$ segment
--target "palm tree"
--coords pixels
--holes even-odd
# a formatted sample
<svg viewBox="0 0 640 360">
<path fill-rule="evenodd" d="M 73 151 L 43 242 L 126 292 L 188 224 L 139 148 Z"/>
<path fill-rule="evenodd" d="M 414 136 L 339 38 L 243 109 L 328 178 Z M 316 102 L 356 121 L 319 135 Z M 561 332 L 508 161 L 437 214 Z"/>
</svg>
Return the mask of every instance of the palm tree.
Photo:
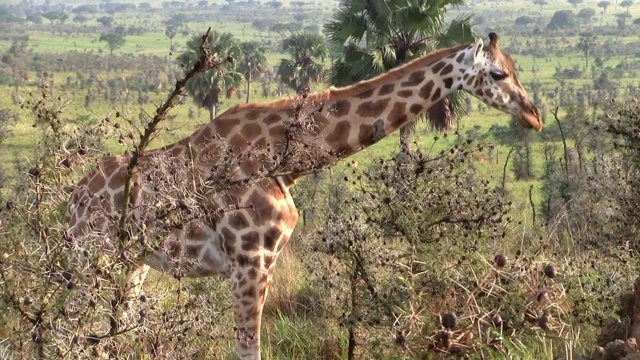
<svg viewBox="0 0 640 360">
<path fill-rule="evenodd" d="M 325 71 L 323 63 L 329 56 L 329 50 L 322 36 L 318 34 L 303 32 L 298 32 L 283 40 L 283 50 L 287 52 L 291 55 L 291 59 L 282 59 L 277 70 L 277 74 L 283 83 L 292 89 L 299 93 L 309 92 L 312 82 L 319 82 L 323 80 Z"/>
<path fill-rule="evenodd" d="M 226 58 L 229 60 L 218 68 L 209 70 L 192 78 L 187 84 L 186 88 L 187 92 L 191 95 L 199 106 L 209 109 L 211 122 L 216 117 L 216 110 L 222 96 L 230 97 L 240 85 L 243 80 L 243 75 L 236 71 L 237 65 L 237 60 L 241 58 L 241 50 L 231 33 L 220 33 L 212 30 L 209 39 L 209 47 L 212 54 L 219 58 Z M 179 63 L 183 65 L 188 70 L 199 58 L 201 40 L 199 36 L 194 36 L 187 41 L 187 49 L 178 58 Z"/>
<path fill-rule="evenodd" d="M 266 49 L 256 41 L 244 41 L 240 45 L 242 57 L 239 63 L 239 71 L 242 73 L 247 84 L 246 102 L 248 103 L 250 99 L 251 85 L 252 80 L 258 78 L 267 68 Z"/>
<path fill-rule="evenodd" d="M 451 5 L 463 5 L 465 0 L 344 0 L 334 12 L 331 20 L 326 24 L 324 29 L 333 50 L 338 54 L 329 72 L 329 84 L 336 86 L 343 86 L 374 77 L 391 69 L 436 49 L 474 41 L 475 36 L 470 24 L 470 17 L 456 18 L 446 28 L 445 23 L 446 8 Z M 432 126 L 440 130 L 447 129 L 451 124 L 451 119 L 459 117 L 464 99 L 462 93 L 455 93 L 430 107 L 426 112 Z M 402 151 L 408 151 L 407 140 L 415 125 L 411 124 L 402 128 L 400 132 L 400 143 Z"/>
</svg>

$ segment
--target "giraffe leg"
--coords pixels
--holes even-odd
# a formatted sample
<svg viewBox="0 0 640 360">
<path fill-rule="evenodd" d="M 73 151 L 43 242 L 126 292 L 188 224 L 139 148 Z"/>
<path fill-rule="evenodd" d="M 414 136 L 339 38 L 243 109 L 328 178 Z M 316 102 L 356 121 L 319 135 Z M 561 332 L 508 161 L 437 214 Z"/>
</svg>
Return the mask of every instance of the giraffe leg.
<svg viewBox="0 0 640 360">
<path fill-rule="evenodd" d="M 245 267 L 236 269 L 231 277 L 231 291 L 233 298 L 233 305 L 235 325 L 235 348 L 237 357 L 242 360 L 260 360 L 260 331 L 262 311 L 271 279 L 270 272 L 266 269 L 252 268 Z"/>
</svg>

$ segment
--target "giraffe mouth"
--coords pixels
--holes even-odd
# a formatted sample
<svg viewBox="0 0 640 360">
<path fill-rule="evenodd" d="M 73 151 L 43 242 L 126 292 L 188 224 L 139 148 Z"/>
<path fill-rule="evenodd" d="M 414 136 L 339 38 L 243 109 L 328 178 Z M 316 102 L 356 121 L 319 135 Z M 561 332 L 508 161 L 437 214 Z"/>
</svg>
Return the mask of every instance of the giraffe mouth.
<svg viewBox="0 0 640 360">
<path fill-rule="evenodd" d="M 538 132 L 540 132 L 542 128 L 542 122 L 538 111 L 535 106 L 531 106 L 528 112 L 526 109 L 518 118 L 518 122 L 523 128 L 530 129 L 534 129 Z"/>
</svg>

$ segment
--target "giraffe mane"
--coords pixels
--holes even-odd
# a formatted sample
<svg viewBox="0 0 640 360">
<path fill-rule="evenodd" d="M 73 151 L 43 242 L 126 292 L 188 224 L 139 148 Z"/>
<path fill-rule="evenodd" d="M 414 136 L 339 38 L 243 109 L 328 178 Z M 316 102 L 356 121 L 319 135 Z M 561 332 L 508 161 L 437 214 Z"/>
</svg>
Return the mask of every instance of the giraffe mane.
<svg viewBox="0 0 640 360">
<path fill-rule="evenodd" d="M 468 47 L 471 44 L 464 44 L 448 48 L 440 49 L 418 58 L 414 59 L 403 65 L 370 79 L 361 81 L 349 86 L 338 88 L 332 86 L 324 90 L 314 93 L 308 95 L 306 100 L 314 102 L 328 102 L 335 99 L 353 96 L 368 90 L 376 89 L 380 84 L 392 79 L 398 79 L 414 71 L 419 68 L 430 65 L 442 58 L 450 55 Z M 269 103 L 258 103 L 238 104 L 231 107 L 221 115 L 234 113 L 246 110 L 287 110 L 293 107 L 294 101 L 293 97 L 290 97 L 276 100 Z"/>
</svg>

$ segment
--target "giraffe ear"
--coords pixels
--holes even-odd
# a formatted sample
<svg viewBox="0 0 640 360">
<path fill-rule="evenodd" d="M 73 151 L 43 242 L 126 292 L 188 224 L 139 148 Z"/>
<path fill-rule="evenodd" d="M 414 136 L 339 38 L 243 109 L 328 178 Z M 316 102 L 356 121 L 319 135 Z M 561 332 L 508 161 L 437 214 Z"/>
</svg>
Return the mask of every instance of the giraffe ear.
<svg viewBox="0 0 640 360">
<path fill-rule="evenodd" d="M 480 62 L 482 58 L 482 50 L 484 46 L 483 40 L 480 38 L 478 38 L 473 47 L 472 53 L 470 53 L 468 57 L 467 55 L 466 61 L 468 65 L 474 65 Z"/>
</svg>

